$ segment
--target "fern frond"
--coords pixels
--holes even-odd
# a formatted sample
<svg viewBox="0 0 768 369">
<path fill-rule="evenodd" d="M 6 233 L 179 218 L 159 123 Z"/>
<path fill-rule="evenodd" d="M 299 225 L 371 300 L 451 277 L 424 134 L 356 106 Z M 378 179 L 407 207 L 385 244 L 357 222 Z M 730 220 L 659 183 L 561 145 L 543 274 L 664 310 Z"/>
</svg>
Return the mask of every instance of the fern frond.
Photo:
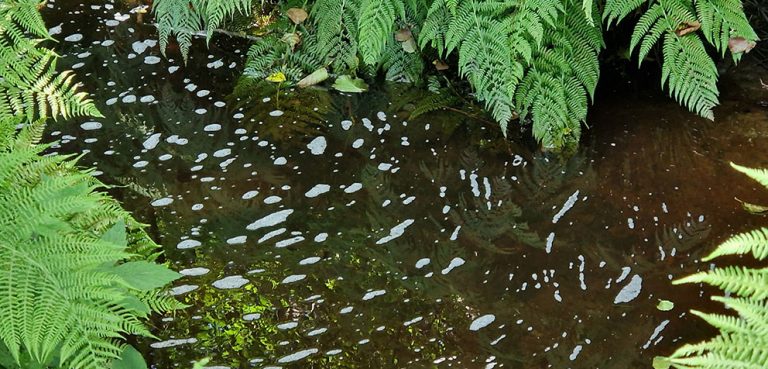
<svg viewBox="0 0 768 369">
<path fill-rule="evenodd" d="M 389 40 L 393 38 L 394 24 L 399 9 L 402 14 L 404 5 L 401 0 L 390 0 L 386 1 L 376 0 L 362 0 L 360 11 L 360 16 L 358 22 L 359 46 L 359 50 L 364 62 L 369 65 L 378 63 Z"/>
<path fill-rule="evenodd" d="M 670 90 L 670 94 L 680 103 L 701 116 L 708 119 L 713 120 L 714 116 L 712 109 L 719 103 L 718 98 L 719 92 L 717 87 L 718 73 L 716 66 L 707 53 L 701 40 L 698 35 L 692 34 L 681 37 L 670 31 L 665 37 L 663 51 L 664 59 L 662 67 L 662 84 L 667 84 Z"/>
<path fill-rule="evenodd" d="M 768 170 L 764 169 L 758 169 L 750 168 L 731 163 L 731 167 L 740 172 L 746 175 L 752 179 L 756 181 L 768 189 Z"/>
<path fill-rule="evenodd" d="M 752 231 L 732 236 L 720 245 L 711 253 L 702 259 L 704 261 L 710 261 L 717 257 L 727 255 L 738 255 L 750 253 L 758 260 L 762 260 L 768 257 L 768 228 L 761 228 Z"/>
<path fill-rule="evenodd" d="M 757 41 L 758 37 L 754 30 L 751 26 L 744 12 L 743 6 L 741 0 L 696 0 L 695 4 L 697 15 L 701 22 L 701 30 L 706 40 L 718 50 L 723 56 L 728 49 L 728 44 L 730 39 L 740 37 L 750 41 Z"/>
<path fill-rule="evenodd" d="M 768 296 L 768 270 L 762 269 L 753 269 L 745 267 L 740 267 L 731 266 L 712 270 L 707 272 L 702 272 L 676 280 L 672 284 L 695 283 L 705 283 L 722 289 L 743 297 L 748 297 L 759 300 L 764 299 Z"/>
</svg>

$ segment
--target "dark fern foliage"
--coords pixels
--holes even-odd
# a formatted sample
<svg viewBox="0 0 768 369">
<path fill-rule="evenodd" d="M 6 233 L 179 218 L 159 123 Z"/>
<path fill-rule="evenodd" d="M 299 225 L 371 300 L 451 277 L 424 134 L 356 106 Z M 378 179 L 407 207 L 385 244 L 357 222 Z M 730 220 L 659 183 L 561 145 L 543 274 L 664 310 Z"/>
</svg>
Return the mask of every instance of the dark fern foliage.
<svg viewBox="0 0 768 369">
<path fill-rule="evenodd" d="M 321 66 L 338 75 L 383 73 L 388 80 L 418 83 L 424 79 L 427 62 L 437 57 L 442 60 L 457 60 L 458 75 L 467 80 L 477 101 L 482 103 L 506 133 L 509 122 L 519 118 L 522 123 L 532 122 L 534 135 L 544 148 L 557 148 L 577 143 L 600 75 L 598 57 L 603 47 L 603 30 L 639 13 L 630 43 L 630 50 L 637 50 L 639 63 L 658 45 L 663 55 L 662 84 L 678 102 L 705 118 L 714 119 L 713 108 L 718 104 L 717 69 L 708 48 L 724 56 L 729 50 L 735 61 L 752 48 L 758 39 L 743 10 L 740 0 L 316 0 L 303 3 L 310 18 L 296 24 L 282 20 L 277 22 L 272 34 L 252 47 L 246 73 L 261 79 L 280 70 L 293 84 Z M 170 20 L 159 22 L 161 41 L 177 29 L 196 31 L 218 25 L 224 17 L 247 8 L 248 0 L 156 0 L 155 7 L 158 18 Z M 278 7 L 284 15 L 297 2 L 278 1 Z M 217 17 L 210 17 L 209 8 L 200 4 L 217 4 Z M 184 10 L 171 6 L 184 3 Z"/>
</svg>

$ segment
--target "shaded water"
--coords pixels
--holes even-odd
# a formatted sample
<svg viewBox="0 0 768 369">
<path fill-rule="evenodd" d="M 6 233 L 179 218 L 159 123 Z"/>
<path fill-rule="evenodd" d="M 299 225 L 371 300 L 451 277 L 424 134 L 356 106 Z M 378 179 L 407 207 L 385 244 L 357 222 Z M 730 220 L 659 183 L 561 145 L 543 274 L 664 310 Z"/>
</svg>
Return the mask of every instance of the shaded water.
<svg viewBox="0 0 768 369">
<path fill-rule="evenodd" d="M 113 192 L 150 227 L 172 267 L 186 275 L 171 290 L 191 307 L 153 322 L 159 340 L 139 342 L 156 368 L 191 367 L 190 361 L 211 356 L 211 365 L 235 368 L 435 368 L 648 368 L 654 355 L 667 354 L 682 342 L 700 339 L 711 333 L 699 320 L 685 313 L 690 307 L 709 308 L 709 293 L 694 286 L 670 286 L 671 279 L 708 267 L 695 261 L 730 233 L 752 227 L 762 220 L 741 212 L 733 196 L 758 202 L 767 198 L 753 184 L 728 170 L 728 160 L 754 166 L 768 166 L 768 158 L 760 149 L 767 142 L 768 118 L 757 102 L 766 96 L 746 77 L 735 75 L 716 124 L 700 121 L 670 102 L 626 85 L 603 89 L 581 151 L 567 158 L 550 156 L 502 139 L 497 129 L 457 113 L 439 112 L 410 121 L 407 114 L 424 94 L 401 85 L 387 85 L 364 95 L 344 96 L 323 91 L 305 92 L 300 98 L 259 95 L 237 80 L 247 45 L 212 44 L 208 51 L 200 41 L 187 66 L 160 56 L 153 26 L 140 24 L 123 8 L 95 2 L 84 5 L 50 2 L 49 23 L 56 31 L 63 66 L 74 68 L 106 117 L 51 125 L 49 139 L 60 140 L 59 153 L 87 152 L 81 163 L 95 166 L 105 182 L 124 186 Z M 670 299 L 677 305 L 670 313 L 656 310 L 658 299 Z"/>
</svg>

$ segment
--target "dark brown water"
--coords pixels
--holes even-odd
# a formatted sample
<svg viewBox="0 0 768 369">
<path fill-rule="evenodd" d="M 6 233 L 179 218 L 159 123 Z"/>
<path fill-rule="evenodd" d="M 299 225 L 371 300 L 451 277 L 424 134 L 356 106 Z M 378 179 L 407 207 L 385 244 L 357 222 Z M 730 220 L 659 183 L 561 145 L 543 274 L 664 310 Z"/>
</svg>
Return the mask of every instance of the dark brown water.
<svg viewBox="0 0 768 369">
<path fill-rule="evenodd" d="M 155 368 L 191 368 L 191 361 L 210 356 L 210 366 L 237 368 L 649 368 L 654 355 L 668 354 L 682 343 L 701 339 L 712 333 L 686 310 L 717 308 L 706 301 L 714 291 L 670 284 L 671 279 L 710 267 L 696 261 L 729 234 L 765 222 L 745 213 L 734 198 L 768 203 L 767 195 L 728 168 L 728 161 L 767 168 L 768 117 L 759 102 L 768 97 L 755 80 L 764 70 L 734 71 L 726 77 L 724 101 L 716 123 L 704 122 L 648 89 L 618 82 L 602 89 L 581 149 L 567 158 L 536 152 L 529 145 L 505 142 L 495 128 L 457 113 L 438 112 L 409 121 L 409 112 L 424 94 L 405 85 L 384 85 L 364 95 L 345 96 L 321 90 L 280 96 L 257 92 L 238 79 L 247 45 L 223 40 L 206 49 L 200 41 L 186 67 L 172 49 L 168 60 L 160 55 L 153 26 L 141 24 L 122 6 L 49 2 L 48 24 L 56 30 L 63 66 L 74 68 L 106 117 L 52 124 L 49 139 L 60 140 L 59 153 L 86 153 L 81 163 L 95 166 L 103 181 L 123 186 L 113 192 L 148 225 L 172 267 L 186 275 L 171 290 L 192 307 L 154 321 L 157 339 L 139 343 Z M 677 304 L 669 313 L 655 309 L 660 298 Z"/>
</svg>

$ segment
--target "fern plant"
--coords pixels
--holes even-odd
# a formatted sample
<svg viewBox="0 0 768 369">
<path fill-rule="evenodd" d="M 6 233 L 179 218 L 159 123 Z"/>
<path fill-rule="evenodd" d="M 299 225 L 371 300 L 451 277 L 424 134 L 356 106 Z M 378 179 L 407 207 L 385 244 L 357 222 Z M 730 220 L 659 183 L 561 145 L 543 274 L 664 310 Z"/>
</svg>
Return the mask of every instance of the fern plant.
<svg viewBox="0 0 768 369">
<path fill-rule="evenodd" d="M 720 331 L 720 335 L 704 342 L 682 346 L 669 357 L 659 357 L 654 360 L 654 368 L 659 369 L 672 367 L 680 369 L 765 368 L 768 363 L 768 343 L 766 339 L 768 331 L 768 268 L 756 268 L 728 266 L 702 272 L 674 281 L 673 284 L 692 283 L 703 283 L 717 287 L 727 292 L 726 296 L 711 297 L 715 301 L 720 302 L 734 311 L 737 315 L 713 314 L 693 310 L 692 312 Z M 702 261 L 710 261 L 720 256 L 750 254 L 760 262 L 768 258 L 768 228 L 761 228 L 752 231 L 732 236 L 721 244 Z M 733 167 L 768 188 L 768 171 L 748 168 L 732 164 Z"/>
<path fill-rule="evenodd" d="M 56 72 L 56 54 L 50 50 L 39 46 L 41 40 L 51 40 L 47 29 L 37 9 L 40 1 L 32 0 L 9 0 L 0 2 L 0 70 L 4 71 L 0 77 L 0 119 L 6 119 L 16 115 L 24 115 L 31 121 L 41 117 L 62 117 L 66 118 L 79 115 L 100 116 L 99 112 L 85 94 L 76 90 L 71 71 Z"/>
<path fill-rule="evenodd" d="M 7 369 L 56 367 L 80 369 L 106 369 L 117 363 L 140 362 L 138 353 L 124 342 L 125 335 L 152 336 L 142 321 L 152 312 L 165 312 L 182 306 L 160 289 L 180 275 L 151 261 L 157 247 L 138 224 L 121 206 L 102 191 L 105 187 L 88 171 L 79 170 L 71 155 L 42 155 L 50 145 L 39 144 L 47 118 L 101 115 L 85 93 L 77 91 L 71 72 L 56 73 L 56 54 L 40 46 L 40 41 L 51 39 L 38 10 L 39 2 L 30 0 L 7 0 L 0 2 L 0 107 L 0 366 Z"/>
<path fill-rule="evenodd" d="M 17 363 L 28 362 L 72 368 L 104 368 L 120 356 L 125 347 L 122 334 L 152 336 L 141 320 L 152 312 L 163 312 L 180 306 L 171 297 L 159 293 L 158 289 L 179 276 L 161 265 L 144 261 L 129 250 L 126 223 L 135 231 L 138 225 L 115 201 L 97 190 L 104 187 L 89 172 L 77 170 L 74 161 L 65 155 L 41 156 L 48 145 L 36 144 L 43 131 L 43 121 L 38 121 L 24 127 L 17 135 L 4 138 L 0 153 L 0 271 L 0 342 Z M 0 122 L 5 127 L 14 126 L 18 121 L 6 119 Z"/>
<path fill-rule="evenodd" d="M 757 36 L 746 18 L 740 0 L 320 0 L 302 2 L 285 0 L 276 2 L 282 16 L 271 29 L 272 34 L 252 46 L 246 70 L 248 75 L 262 79 L 278 71 L 283 72 L 293 84 L 321 67 L 339 75 L 365 73 L 374 75 L 381 70 L 388 80 L 418 82 L 424 79 L 425 62 L 437 56 L 438 60 L 455 60 L 459 76 L 468 80 L 476 100 L 484 104 L 505 134 L 510 121 L 532 122 L 534 136 L 546 148 L 563 147 L 577 142 L 599 78 L 599 55 L 604 46 L 603 30 L 642 11 L 630 40 L 630 50 L 636 50 L 640 64 L 658 44 L 662 54 L 662 84 L 678 102 L 705 118 L 714 119 L 713 108 L 718 104 L 717 69 L 708 47 L 722 56 L 730 51 L 735 62 L 755 45 Z M 206 22 L 208 11 L 203 0 L 156 0 L 155 7 L 162 40 L 167 40 L 167 35 L 180 29 L 187 35 L 200 29 L 209 29 L 214 22 Z M 248 0 L 207 0 L 228 3 L 224 16 L 247 9 Z M 308 21 L 288 22 L 285 17 L 296 6 L 307 7 Z M 184 38 L 180 43 L 185 54 L 190 41 Z"/>
</svg>

